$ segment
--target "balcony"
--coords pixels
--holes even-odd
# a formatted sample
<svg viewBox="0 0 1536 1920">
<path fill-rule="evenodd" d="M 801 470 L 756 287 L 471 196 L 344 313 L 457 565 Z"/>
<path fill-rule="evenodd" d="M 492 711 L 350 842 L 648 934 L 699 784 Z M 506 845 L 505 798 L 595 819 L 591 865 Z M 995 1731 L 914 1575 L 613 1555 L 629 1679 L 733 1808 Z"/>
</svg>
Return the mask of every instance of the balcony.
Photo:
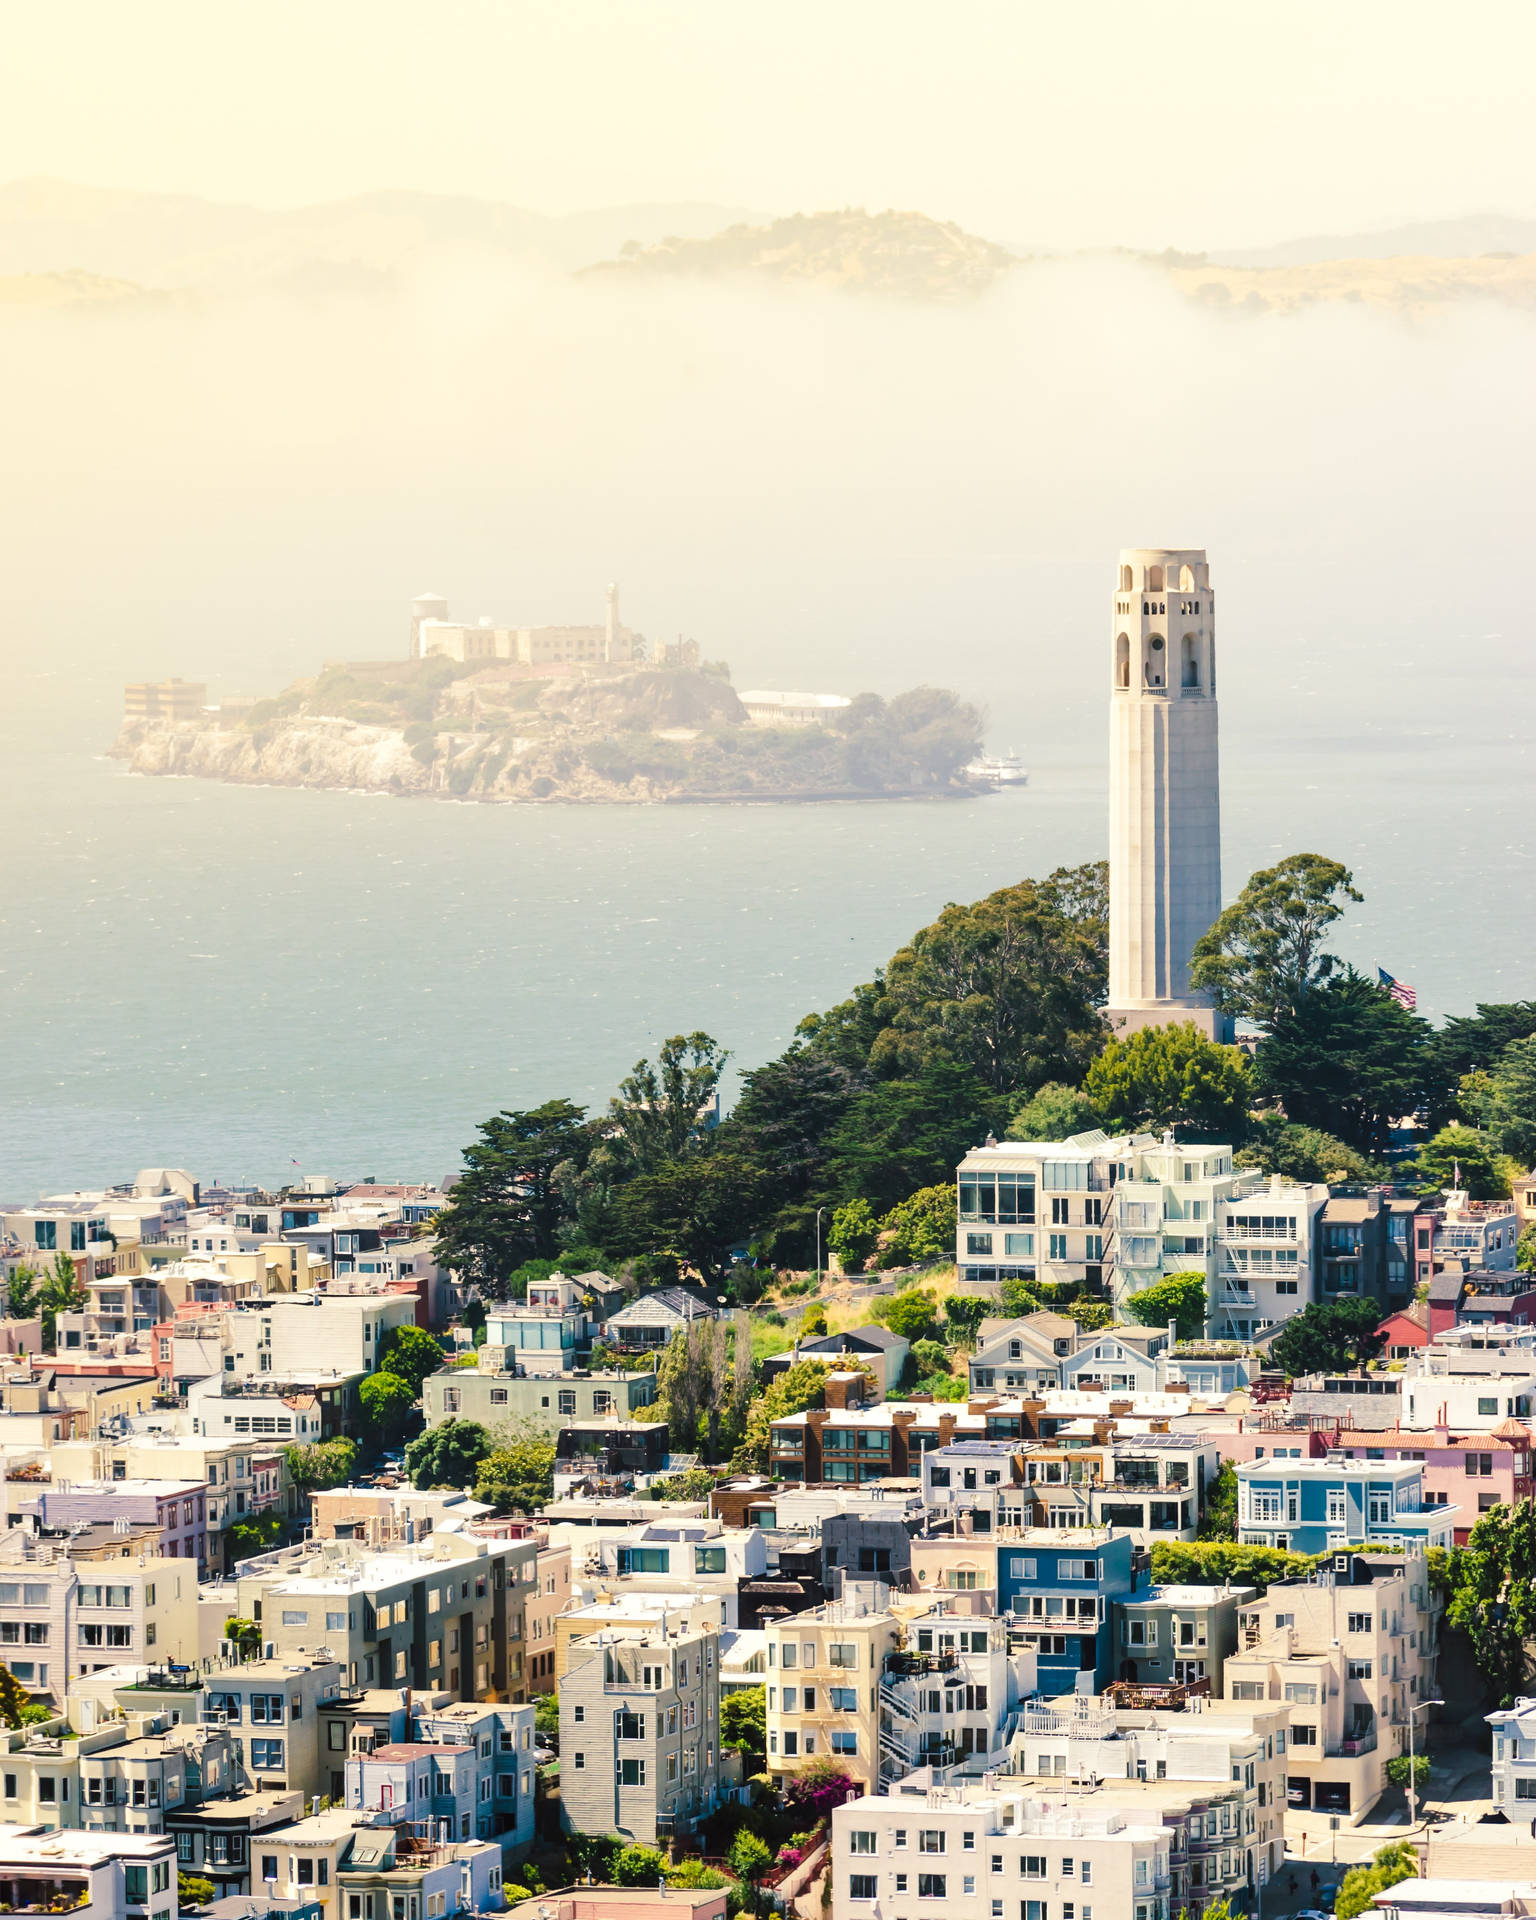
<svg viewBox="0 0 1536 1920">
<path fill-rule="evenodd" d="M 1342 1740 L 1334 1747 L 1325 1748 L 1325 1758 L 1343 1757 L 1357 1757 L 1376 1750 L 1377 1744 L 1377 1733 L 1373 1730 L 1367 1733 Z"/>
<path fill-rule="evenodd" d="M 927 1653 L 892 1651 L 886 1655 L 885 1672 L 892 1676 L 912 1676 L 957 1670 L 959 1663 L 957 1653 L 950 1651 Z"/>
</svg>

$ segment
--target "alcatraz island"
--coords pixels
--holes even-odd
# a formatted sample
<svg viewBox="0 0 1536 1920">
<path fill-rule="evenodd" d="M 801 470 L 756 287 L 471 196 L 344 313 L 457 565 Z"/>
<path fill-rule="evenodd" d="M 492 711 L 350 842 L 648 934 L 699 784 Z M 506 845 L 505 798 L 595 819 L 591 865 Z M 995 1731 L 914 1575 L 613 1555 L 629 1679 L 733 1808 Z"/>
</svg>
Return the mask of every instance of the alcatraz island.
<svg viewBox="0 0 1536 1920">
<path fill-rule="evenodd" d="M 128 685 L 123 724 L 112 751 L 138 773 L 493 802 L 769 801 L 973 796 L 995 785 L 979 765 L 981 715 L 950 691 L 923 686 L 892 697 L 733 689 L 727 663 L 702 659 L 693 639 L 652 644 L 620 620 L 617 587 L 609 585 L 601 624 L 529 627 L 452 621 L 446 600 L 427 594 L 412 602 L 408 648 L 403 659 L 330 663 L 271 698 L 224 698 L 210 705 L 205 684 L 177 679 Z"/>
</svg>

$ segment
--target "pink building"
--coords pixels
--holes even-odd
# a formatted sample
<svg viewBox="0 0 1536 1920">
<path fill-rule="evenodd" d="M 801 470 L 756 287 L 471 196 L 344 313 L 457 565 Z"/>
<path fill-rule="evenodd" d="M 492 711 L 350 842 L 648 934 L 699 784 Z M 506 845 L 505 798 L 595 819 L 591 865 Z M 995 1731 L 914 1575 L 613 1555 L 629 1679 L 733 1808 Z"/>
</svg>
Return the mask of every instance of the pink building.
<svg viewBox="0 0 1536 1920">
<path fill-rule="evenodd" d="M 1525 1427 L 1511 1418 L 1487 1433 L 1456 1434 L 1444 1427 L 1425 1430 L 1342 1430 L 1333 1438 L 1336 1449 L 1345 1459 L 1423 1462 L 1424 1505 L 1458 1507 L 1455 1543 L 1464 1546 L 1480 1512 L 1532 1498 L 1532 1450 L 1536 1442 Z"/>
<path fill-rule="evenodd" d="M 205 1488 L 202 1482 L 150 1479 L 128 1479 L 104 1482 L 77 1482 L 62 1488 L 46 1487 L 37 1504 L 38 1518 L 47 1529 L 66 1527 L 75 1522 L 97 1522 L 109 1524 L 120 1518 L 131 1525 L 153 1525 L 159 1532 L 159 1551 L 167 1557 L 205 1562 L 207 1551 Z"/>
</svg>

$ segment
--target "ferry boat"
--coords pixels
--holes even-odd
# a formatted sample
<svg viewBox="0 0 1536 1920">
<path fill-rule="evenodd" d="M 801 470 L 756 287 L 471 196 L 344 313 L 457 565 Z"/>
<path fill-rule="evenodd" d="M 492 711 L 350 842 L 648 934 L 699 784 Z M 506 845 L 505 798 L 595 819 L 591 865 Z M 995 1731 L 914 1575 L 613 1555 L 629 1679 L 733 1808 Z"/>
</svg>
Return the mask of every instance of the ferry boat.
<svg viewBox="0 0 1536 1920">
<path fill-rule="evenodd" d="M 968 764 L 964 771 L 970 778 L 996 786 L 1028 785 L 1029 769 L 1014 755 L 997 757 L 984 757 Z"/>
</svg>

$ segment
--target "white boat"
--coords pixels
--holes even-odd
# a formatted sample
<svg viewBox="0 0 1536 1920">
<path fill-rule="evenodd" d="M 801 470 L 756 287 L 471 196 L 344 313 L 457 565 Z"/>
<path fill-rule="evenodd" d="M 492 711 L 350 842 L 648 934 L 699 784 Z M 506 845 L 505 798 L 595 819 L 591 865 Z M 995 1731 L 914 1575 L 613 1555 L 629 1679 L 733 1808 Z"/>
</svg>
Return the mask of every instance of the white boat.
<svg viewBox="0 0 1536 1920">
<path fill-rule="evenodd" d="M 1028 768 L 1014 755 L 996 757 L 985 757 L 971 763 L 965 769 L 966 774 L 973 779 L 997 786 L 1010 785 L 1027 785 L 1029 777 Z"/>
</svg>

